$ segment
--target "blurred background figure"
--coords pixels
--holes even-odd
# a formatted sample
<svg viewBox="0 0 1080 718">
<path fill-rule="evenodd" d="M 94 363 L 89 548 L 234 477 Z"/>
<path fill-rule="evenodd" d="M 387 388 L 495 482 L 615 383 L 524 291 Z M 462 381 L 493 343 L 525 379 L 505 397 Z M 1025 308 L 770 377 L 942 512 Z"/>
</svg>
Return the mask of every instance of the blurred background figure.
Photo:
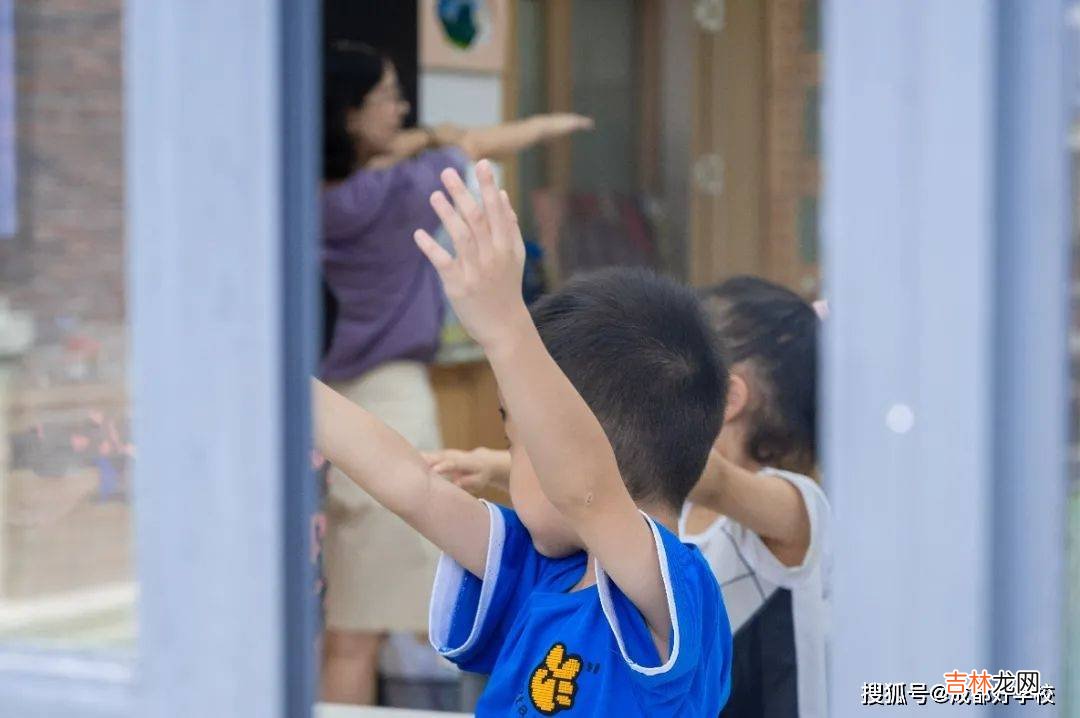
<svg viewBox="0 0 1080 718">
<path fill-rule="evenodd" d="M 484 128 L 461 128 L 445 123 L 433 129 L 401 129 L 412 106 L 403 94 L 393 60 L 366 44 L 338 40 L 327 54 L 324 110 L 323 264 L 328 294 L 327 349 L 320 373 L 344 394 L 381 417 L 418 448 L 431 450 L 441 446 L 438 416 L 427 369 L 438 348 L 445 303 L 435 270 L 414 245 L 411 233 L 420 226 L 434 233 L 439 223 L 428 202 L 444 168 L 462 172 L 474 158 L 506 156 L 538 142 L 591 127 L 591 120 L 571 114 L 544 115 Z M 399 519 L 376 504 L 340 472 L 329 474 L 324 568 L 327 578 L 324 699 L 340 703 L 370 703 L 375 700 L 378 655 L 388 633 L 397 632 L 393 662 L 405 666 L 429 665 L 437 678 L 440 660 L 419 641 L 425 641 L 429 592 L 438 552 Z M 433 704 L 426 707 L 454 707 L 452 697 L 408 701 Z"/>
</svg>

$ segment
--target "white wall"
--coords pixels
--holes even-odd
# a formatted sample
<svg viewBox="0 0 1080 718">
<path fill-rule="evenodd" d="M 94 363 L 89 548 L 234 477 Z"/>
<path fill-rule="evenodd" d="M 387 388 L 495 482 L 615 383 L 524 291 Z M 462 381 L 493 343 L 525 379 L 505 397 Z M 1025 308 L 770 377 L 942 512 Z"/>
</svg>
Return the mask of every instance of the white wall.
<svg viewBox="0 0 1080 718">
<path fill-rule="evenodd" d="M 439 70 L 421 70 L 418 79 L 419 121 L 421 125 L 429 126 L 445 123 L 472 126 L 499 124 L 502 120 L 502 81 L 500 76 Z"/>
</svg>

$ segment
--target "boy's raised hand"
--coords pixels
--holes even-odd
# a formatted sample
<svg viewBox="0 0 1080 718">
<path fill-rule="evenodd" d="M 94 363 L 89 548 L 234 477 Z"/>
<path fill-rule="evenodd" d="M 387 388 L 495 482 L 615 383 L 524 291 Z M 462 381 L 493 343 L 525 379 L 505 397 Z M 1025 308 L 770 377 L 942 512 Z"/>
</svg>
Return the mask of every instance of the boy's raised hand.
<svg viewBox="0 0 1080 718">
<path fill-rule="evenodd" d="M 586 549 L 645 617 L 663 657 L 667 655 L 672 623 L 666 591 L 652 530 L 642 517 L 621 478 L 615 454 L 600 422 L 546 349 L 520 294 L 525 250 L 516 218 L 505 194 L 497 190 L 489 162 L 481 161 L 477 166 L 483 205 L 474 200 L 456 173 L 447 169 L 441 176 L 457 207 L 453 207 L 440 192 L 433 194 L 431 203 L 454 242 L 456 256 L 451 256 L 424 231 L 415 232 L 416 243 L 438 270 L 451 302 L 465 328 L 484 350 L 493 369 L 507 413 L 514 418 L 515 436 L 527 454 L 545 497 L 568 519 Z"/>
<path fill-rule="evenodd" d="M 464 328 L 487 352 L 511 335 L 521 321 L 529 321 L 521 290 L 525 251 L 516 215 L 505 192 L 497 188 L 490 162 L 481 159 L 476 168 L 481 190 L 481 202 L 477 202 L 456 172 L 449 168 L 443 171 L 441 178 L 454 204 L 441 192 L 434 192 L 429 201 L 453 242 L 456 255 L 452 256 L 424 230 L 417 230 L 414 235 L 417 245 L 436 268 L 451 303 Z"/>
</svg>

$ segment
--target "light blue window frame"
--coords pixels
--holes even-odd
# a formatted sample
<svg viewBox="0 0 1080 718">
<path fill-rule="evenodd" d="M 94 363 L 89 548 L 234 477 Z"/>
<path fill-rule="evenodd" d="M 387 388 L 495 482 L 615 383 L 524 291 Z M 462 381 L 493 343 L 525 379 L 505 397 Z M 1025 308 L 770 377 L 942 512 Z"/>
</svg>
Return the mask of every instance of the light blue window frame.
<svg viewBox="0 0 1080 718">
<path fill-rule="evenodd" d="M 865 710 L 860 701 L 863 682 L 941 682 L 946 671 L 1039 669 L 1064 701 L 1061 636 L 1063 631 L 1067 418 L 1068 239 L 1069 191 L 1066 137 L 1066 3 L 1062 0 L 828 0 L 824 20 L 824 277 L 832 312 L 825 326 L 823 411 L 824 471 L 836 513 L 830 715 L 847 716 Z"/>
<path fill-rule="evenodd" d="M 301 716 L 311 711 L 315 685 L 313 569 L 308 556 L 309 519 L 318 499 L 309 464 L 309 377 L 315 364 L 319 71 L 319 3 L 243 0 L 125 0 L 125 34 L 128 293 L 132 332 L 131 382 L 136 443 L 134 526 L 139 587 L 137 656 L 130 662 L 119 656 L 60 653 L 0 645 L 0 715 L 103 718 L 226 716 Z"/>
<path fill-rule="evenodd" d="M 0 0 L 0 240 L 14 236 L 17 230 L 18 212 L 16 185 L 16 89 L 14 0 Z"/>
</svg>

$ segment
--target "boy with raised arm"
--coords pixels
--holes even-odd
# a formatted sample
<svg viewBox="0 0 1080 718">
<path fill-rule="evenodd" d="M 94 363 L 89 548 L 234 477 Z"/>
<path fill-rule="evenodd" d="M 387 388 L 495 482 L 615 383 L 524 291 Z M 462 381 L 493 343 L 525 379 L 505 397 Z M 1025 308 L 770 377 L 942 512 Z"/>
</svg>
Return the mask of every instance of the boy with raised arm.
<svg viewBox="0 0 1080 718">
<path fill-rule="evenodd" d="M 318 448 L 337 468 L 443 550 L 432 598 L 430 640 L 440 652 L 466 670 L 492 674 L 476 715 L 570 716 L 716 716 L 729 691 L 731 636 L 719 588 L 699 551 L 680 542 L 675 534 L 680 507 L 701 473 L 723 416 L 726 373 L 692 292 L 644 271 L 610 270 L 577 280 L 527 310 L 520 294 L 524 247 L 509 199 L 496 188 L 488 162 L 477 165 L 483 202 L 475 201 L 453 170 L 444 171 L 443 181 L 455 204 L 438 192 L 431 200 L 455 246 L 453 257 L 424 232 L 417 232 L 416 243 L 437 269 L 459 319 L 486 353 L 497 379 L 511 449 L 510 490 L 516 511 L 485 504 L 431 472 L 422 456 L 381 422 L 319 383 L 315 387 Z"/>
</svg>

